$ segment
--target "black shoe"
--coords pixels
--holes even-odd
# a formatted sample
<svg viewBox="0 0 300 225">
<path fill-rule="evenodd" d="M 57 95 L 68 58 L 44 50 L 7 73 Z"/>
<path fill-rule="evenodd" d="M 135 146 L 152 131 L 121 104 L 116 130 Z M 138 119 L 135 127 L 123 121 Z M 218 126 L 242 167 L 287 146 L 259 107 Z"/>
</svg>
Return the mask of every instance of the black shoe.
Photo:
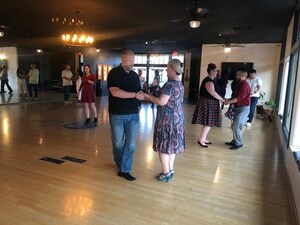
<svg viewBox="0 0 300 225">
<path fill-rule="evenodd" d="M 212 144 L 212 142 L 208 141 L 206 141 L 205 144 Z"/>
<path fill-rule="evenodd" d="M 137 179 L 129 173 L 125 172 L 118 172 L 118 176 L 123 177 L 125 179 L 129 181 L 133 181 Z"/>
<path fill-rule="evenodd" d="M 94 123 L 97 123 L 98 119 L 97 121 L 97 117 L 94 118 Z"/>
<path fill-rule="evenodd" d="M 208 148 L 208 145 L 202 145 L 199 140 L 198 143 L 201 147 Z"/>
<path fill-rule="evenodd" d="M 14 91 L 9 91 L 8 93 L 10 94 Z"/>
<path fill-rule="evenodd" d="M 90 118 L 87 118 L 85 122 L 85 126 L 86 125 L 90 123 Z"/>
<path fill-rule="evenodd" d="M 230 142 L 225 142 L 226 146 L 227 145 L 235 146 L 235 144 L 233 140 Z"/>
<path fill-rule="evenodd" d="M 237 150 L 242 147 L 244 146 L 242 145 L 234 145 L 228 149 L 233 150 Z"/>
</svg>

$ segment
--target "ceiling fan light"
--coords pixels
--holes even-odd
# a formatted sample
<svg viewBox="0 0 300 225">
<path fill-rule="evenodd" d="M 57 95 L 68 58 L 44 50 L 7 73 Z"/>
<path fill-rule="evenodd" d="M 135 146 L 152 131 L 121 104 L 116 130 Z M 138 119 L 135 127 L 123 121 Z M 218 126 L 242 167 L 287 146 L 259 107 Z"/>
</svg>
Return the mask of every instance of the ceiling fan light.
<svg viewBox="0 0 300 225">
<path fill-rule="evenodd" d="M 190 27 L 193 28 L 198 28 L 200 25 L 201 24 L 199 20 L 191 20 L 190 23 Z"/>
<path fill-rule="evenodd" d="M 229 47 L 225 47 L 224 50 L 225 53 L 229 53 L 231 50 L 231 48 Z"/>
</svg>

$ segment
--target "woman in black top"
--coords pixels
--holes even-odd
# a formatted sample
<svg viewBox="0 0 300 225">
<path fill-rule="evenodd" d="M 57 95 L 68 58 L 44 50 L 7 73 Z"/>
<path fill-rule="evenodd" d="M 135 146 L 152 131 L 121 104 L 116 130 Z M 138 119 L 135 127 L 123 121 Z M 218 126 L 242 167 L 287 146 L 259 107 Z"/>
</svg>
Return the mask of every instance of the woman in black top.
<svg viewBox="0 0 300 225">
<path fill-rule="evenodd" d="M 200 89 L 200 95 L 197 103 L 195 108 L 192 120 L 192 124 L 199 124 L 203 125 L 203 126 L 198 144 L 206 148 L 209 146 L 206 144 L 211 144 L 211 142 L 207 140 L 207 135 L 212 127 L 221 127 L 222 118 L 221 113 L 220 106 L 220 102 L 223 102 L 223 98 L 215 91 L 216 89 L 215 77 L 216 77 L 218 71 L 216 65 L 212 63 L 210 63 L 207 68 L 208 76 L 202 81 Z"/>
</svg>

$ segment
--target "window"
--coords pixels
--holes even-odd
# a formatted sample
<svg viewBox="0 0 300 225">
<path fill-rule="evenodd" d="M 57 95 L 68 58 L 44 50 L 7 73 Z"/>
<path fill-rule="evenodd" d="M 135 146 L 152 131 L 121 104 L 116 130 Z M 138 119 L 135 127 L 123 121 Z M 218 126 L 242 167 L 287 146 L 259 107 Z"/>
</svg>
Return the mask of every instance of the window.
<svg viewBox="0 0 300 225">
<path fill-rule="evenodd" d="M 285 104 L 283 120 L 283 124 L 284 132 L 286 140 L 289 140 L 290 131 L 292 114 L 293 105 L 295 88 L 295 84 L 297 72 L 298 58 L 298 53 L 297 50 L 295 54 L 294 52 L 291 56 L 291 60 L 290 64 L 288 81 L 287 86 L 287 90 Z"/>
<path fill-rule="evenodd" d="M 167 64 L 169 60 L 169 55 L 167 54 L 151 54 L 150 57 L 150 64 L 158 64 L 162 65 L 163 64 Z"/>
<path fill-rule="evenodd" d="M 145 54 L 136 54 L 135 57 L 135 64 L 147 64 L 147 55 Z"/>
<path fill-rule="evenodd" d="M 282 80 L 280 93 L 280 97 L 278 113 L 279 115 L 283 116 L 284 110 L 285 101 L 286 97 L 286 92 L 288 76 L 289 64 L 289 57 L 288 57 L 284 64 L 284 66 Z"/>
<path fill-rule="evenodd" d="M 291 139 L 292 141 L 291 145 L 297 149 L 300 150 L 300 137 L 299 139 L 300 135 L 300 90 L 298 90 L 298 98 L 296 114 L 296 118 L 294 126 L 295 130 L 294 128 L 293 138 Z"/>
</svg>

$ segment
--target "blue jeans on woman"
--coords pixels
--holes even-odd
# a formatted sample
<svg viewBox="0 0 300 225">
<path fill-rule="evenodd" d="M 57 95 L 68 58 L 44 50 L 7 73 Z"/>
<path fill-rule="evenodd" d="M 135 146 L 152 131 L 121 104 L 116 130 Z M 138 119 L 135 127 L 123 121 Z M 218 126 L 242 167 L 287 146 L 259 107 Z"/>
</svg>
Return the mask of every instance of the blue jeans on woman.
<svg viewBox="0 0 300 225">
<path fill-rule="evenodd" d="M 132 166 L 133 157 L 136 145 L 136 138 L 139 122 L 139 114 L 130 114 L 122 115 L 110 114 L 111 137 L 113 149 L 114 160 L 118 167 L 120 172 L 130 173 Z"/>
</svg>

